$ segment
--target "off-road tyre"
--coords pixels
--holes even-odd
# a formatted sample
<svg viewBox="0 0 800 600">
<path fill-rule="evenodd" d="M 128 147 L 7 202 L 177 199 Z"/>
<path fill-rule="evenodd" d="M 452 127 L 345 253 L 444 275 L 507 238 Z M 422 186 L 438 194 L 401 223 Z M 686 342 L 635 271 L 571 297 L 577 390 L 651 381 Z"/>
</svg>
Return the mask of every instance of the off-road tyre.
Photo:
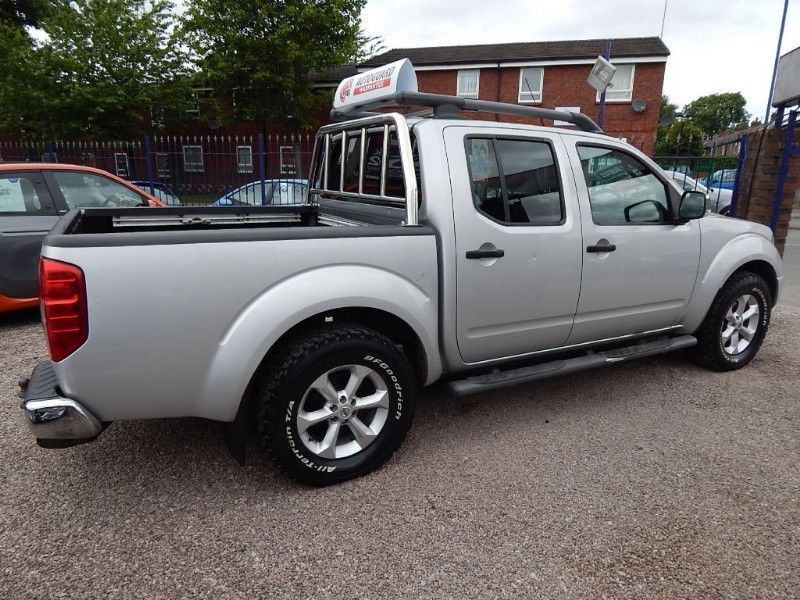
<svg viewBox="0 0 800 600">
<path fill-rule="evenodd" d="M 739 369 L 745 366 L 754 358 L 762 344 L 769 326 L 772 303 L 770 288 L 762 277 L 754 273 L 746 271 L 740 271 L 733 274 L 718 292 L 703 322 L 695 334 L 699 342 L 691 351 L 695 361 L 713 371 L 730 371 Z M 738 354 L 729 354 L 724 349 L 721 335 L 728 311 L 736 299 L 746 294 L 752 295 L 757 302 L 759 310 L 758 325 L 755 333 L 748 347 Z"/>
<path fill-rule="evenodd" d="M 267 454 L 281 471 L 290 477 L 305 484 L 317 486 L 330 485 L 367 474 L 385 463 L 402 443 L 412 423 L 416 392 L 416 382 L 411 365 L 400 347 L 379 332 L 360 325 L 332 325 L 308 332 L 287 343 L 255 383 L 256 426 Z M 328 459 L 316 455 L 305 446 L 297 426 L 297 415 L 303 396 L 317 377 L 340 365 L 366 365 L 384 380 L 389 397 L 388 416 L 378 436 L 367 447 L 346 458 Z"/>
</svg>

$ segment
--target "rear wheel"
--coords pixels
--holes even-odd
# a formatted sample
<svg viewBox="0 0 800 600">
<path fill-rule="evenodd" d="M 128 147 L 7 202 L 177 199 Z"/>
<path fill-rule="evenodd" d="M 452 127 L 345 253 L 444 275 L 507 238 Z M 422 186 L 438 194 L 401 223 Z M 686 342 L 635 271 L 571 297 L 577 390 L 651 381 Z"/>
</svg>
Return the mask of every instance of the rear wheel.
<svg viewBox="0 0 800 600">
<path fill-rule="evenodd" d="M 297 480 L 314 485 L 332 484 L 368 473 L 386 461 L 399 446 L 411 425 L 415 392 L 415 381 L 410 365 L 400 348 L 380 333 L 364 327 L 352 325 L 319 329 L 293 341 L 260 380 L 257 391 L 259 411 L 257 423 L 268 453 L 281 470 Z"/>
<path fill-rule="evenodd" d="M 728 371 L 738 369 L 749 363 L 757 353 L 765 337 L 770 322 L 771 298 L 769 287 L 763 278 L 753 273 L 741 271 L 736 273 L 729 279 L 718 293 L 703 323 L 696 333 L 698 344 L 694 350 L 698 362 L 711 369 L 719 371 Z"/>
</svg>

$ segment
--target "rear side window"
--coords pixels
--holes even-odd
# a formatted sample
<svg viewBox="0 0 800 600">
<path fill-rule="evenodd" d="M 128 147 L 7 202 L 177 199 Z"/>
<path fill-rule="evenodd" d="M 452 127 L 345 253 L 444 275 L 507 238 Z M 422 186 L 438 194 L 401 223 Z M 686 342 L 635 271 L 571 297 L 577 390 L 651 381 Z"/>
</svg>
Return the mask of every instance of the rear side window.
<svg viewBox="0 0 800 600">
<path fill-rule="evenodd" d="M 143 196 L 103 176 L 91 173 L 60 171 L 53 171 L 53 175 L 69 208 L 110 207 L 133 207 L 146 205 Z"/>
<path fill-rule="evenodd" d="M 556 225 L 563 222 L 564 215 L 560 181 L 554 155 L 550 144 L 544 141 L 500 138 L 467 138 L 466 148 L 473 202 L 476 209 L 486 215 L 505 224 Z"/>
<path fill-rule="evenodd" d="M 37 213 L 43 211 L 43 204 L 37 192 L 33 177 L 24 175 L 4 175 L 0 177 L 0 213 L 17 213 L 21 214 L 30 213 Z"/>
</svg>

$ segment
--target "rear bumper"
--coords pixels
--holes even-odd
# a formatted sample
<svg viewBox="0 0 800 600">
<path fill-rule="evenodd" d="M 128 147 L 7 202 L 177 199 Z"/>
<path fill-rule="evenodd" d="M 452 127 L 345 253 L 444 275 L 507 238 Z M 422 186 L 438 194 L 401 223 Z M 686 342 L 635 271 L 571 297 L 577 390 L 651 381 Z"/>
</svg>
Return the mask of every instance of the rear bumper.
<svg viewBox="0 0 800 600">
<path fill-rule="evenodd" d="M 25 389 L 24 400 L 21 405 L 27 424 L 40 446 L 47 447 L 66 447 L 92 441 L 103 431 L 103 425 L 92 413 L 75 400 L 61 396 L 59 392 L 58 381 L 51 361 L 43 361 L 36 366 Z"/>
</svg>

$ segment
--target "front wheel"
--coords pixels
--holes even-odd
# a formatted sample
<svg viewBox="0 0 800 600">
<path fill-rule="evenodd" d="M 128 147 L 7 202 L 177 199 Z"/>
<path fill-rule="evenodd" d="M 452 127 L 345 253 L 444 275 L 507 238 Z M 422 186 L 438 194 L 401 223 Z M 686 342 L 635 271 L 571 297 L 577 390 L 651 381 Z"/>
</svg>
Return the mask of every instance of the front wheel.
<svg viewBox="0 0 800 600">
<path fill-rule="evenodd" d="M 259 411 L 257 424 L 267 452 L 282 471 L 301 482 L 314 485 L 327 485 L 366 474 L 386 461 L 400 445 L 411 425 L 414 404 L 415 382 L 411 366 L 400 348 L 380 333 L 364 327 L 354 325 L 321 328 L 291 342 L 261 379 L 257 391 Z"/>
<path fill-rule="evenodd" d="M 737 272 L 729 279 L 718 293 L 696 335 L 699 343 L 694 350 L 698 362 L 712 370 L 721 371 L 729 371 L 741 368 L 749 363 L 757 353 L 765 337 L 770 322 L 771 300 L 770 290 L 764 279 L 756 274 L 748 272 Z"/>
</svg>

